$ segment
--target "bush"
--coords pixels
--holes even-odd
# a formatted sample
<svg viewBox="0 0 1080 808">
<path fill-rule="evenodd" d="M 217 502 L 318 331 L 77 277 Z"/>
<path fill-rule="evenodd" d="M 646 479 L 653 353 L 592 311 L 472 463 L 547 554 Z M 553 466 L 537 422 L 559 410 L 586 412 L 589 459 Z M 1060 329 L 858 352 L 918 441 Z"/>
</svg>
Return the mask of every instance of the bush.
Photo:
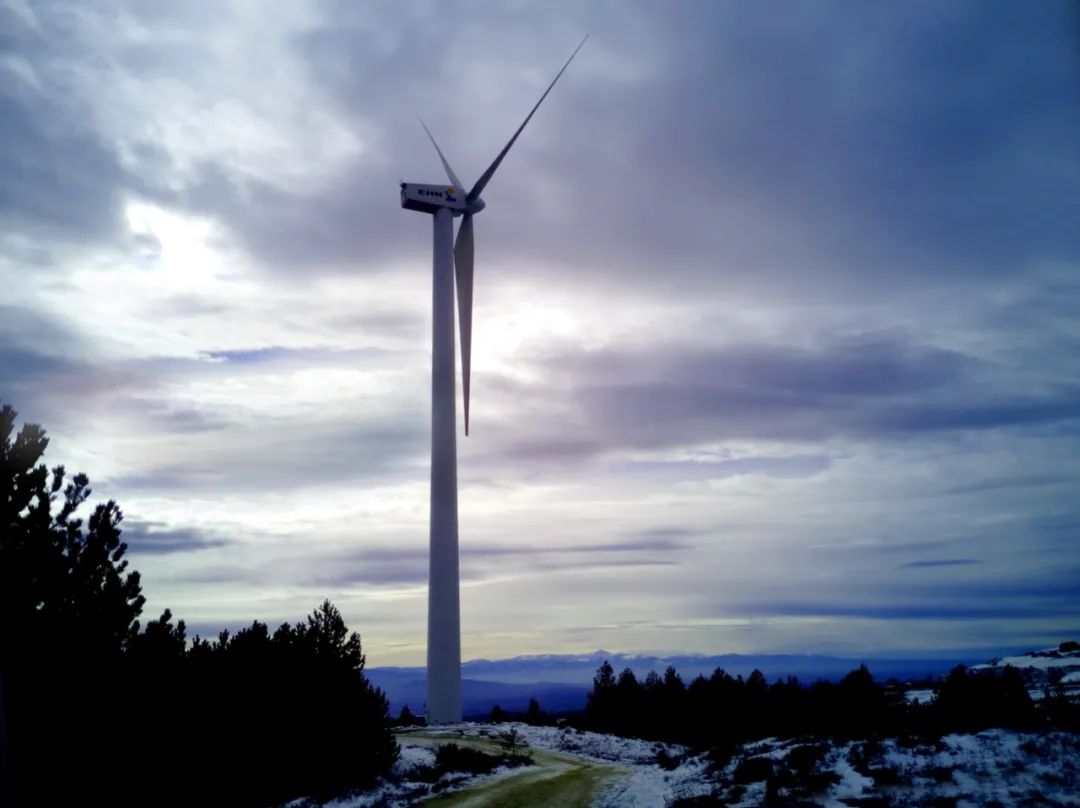
<svg viewBox="0 0 1080 808">
<path fill-rule="evenodd" d="M 751 757 L 743 760 L 737 765 L 733 774 L 733 781 L 738 784 L 746 784 L 770 779 L 774 774 L 773 762 L 768 757 Z"/>
<path fill-rule="evenodd" d="M 656 752 L 656 762 L 659 767 L 666 771 L 671 771 L 677 768 L 681 762 L 681 757 L 670 755 L 666 749 L 662 747 Z"/>
<path fill-rule="evenodd" d="M 806 744 L 793 748 L 787 758 L 788 766 L 793 770 L 800 772 L 809 772 L 826 759 L 829 748 L 827 744 Z"/>
<path fill-rule="evenodd" d="M 730 763 L 738 749 L 738 744 L 730 738 L 722 738 L 719 742 L 709 748 L 707 755 L 710 765 L 710 769 L 716 771 L 724 769 Z"/>
<path fill-rule="evenodd" d="M 953 777 L 954 768 L 945 766 L 935 766 L 925 769 L 922 773 L 922 775 L 930 778 L 940 784 L 951 782 Z"/>
<path fill-rule="evenodd" d="M 532 764 L 529 755 L 517 754 L 505 754 L 501 755 L 491 754 L 472 748 L 451 743 L 439 746 L 436 752 L 435 771 L 438 777 L 450 772 L 458 772 L 472 774 L 487 774 L 502 766 L 512 767 Z"/>
<path fill-rule="evenodd" d="M 456 744 L 446 744 L 438 747 L 436 751 L 436 767 L 445 772 L 453 771 L 474 774 L 487 774 L 499 767 L 501 760 L 499 756 L 492 755 L 467 747 L 462 747 Z"/>
<path fill-rule="evenodd" d="M 873 767 L 868 769 L 868 774 L 874 781 L 876 787 L 899 785 L 902 781 L 900 774 L 899 769 L 893 766 L 883 766 L 879 767 Z"/>
</svg>

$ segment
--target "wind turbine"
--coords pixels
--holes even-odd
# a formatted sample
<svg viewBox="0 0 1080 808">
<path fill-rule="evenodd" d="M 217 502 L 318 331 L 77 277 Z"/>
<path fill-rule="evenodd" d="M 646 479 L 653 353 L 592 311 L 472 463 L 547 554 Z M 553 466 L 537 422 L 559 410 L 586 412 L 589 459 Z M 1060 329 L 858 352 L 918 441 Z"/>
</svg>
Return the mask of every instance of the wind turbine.
<svg viewBox="0 0 1080 808">
<path fill-rule="evenodd" d="M 457 498 L 456 415 L 454 336 L 454 290 L 456 285 L 460 333 L 465 435 L 469 433 L 469 416 L 474 256 L 473 216 L 486 207 L 481 195 L 516 140 L 584 43 L 587 36 L 577 47 L 515 133 L 467 193 L 426 125 L 421 121 L 446 171 L 451 186 L 401 182 L 400 189 L 401 207 L 433 215 L 433 334 L 429 584 L 427 664 L 427 718 L 430 723 L 453 723 L 462 719 Z M 455 242 L 453 238 L 453 217 L 463 217 Z"/>
</svg>

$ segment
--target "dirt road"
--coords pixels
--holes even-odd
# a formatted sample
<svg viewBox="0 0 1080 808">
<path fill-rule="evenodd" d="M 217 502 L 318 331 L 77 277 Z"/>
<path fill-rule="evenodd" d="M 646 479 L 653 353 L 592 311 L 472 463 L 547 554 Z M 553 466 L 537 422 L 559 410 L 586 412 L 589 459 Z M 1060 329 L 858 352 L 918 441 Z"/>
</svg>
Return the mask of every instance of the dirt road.
<svg viewBox="0 0 1080 808">
<path fill-rule="evenodd" d="M 535 765 L 524 767 L 518 771 L 455 793 L 431 798 L 422 805 L 452 808 L 483 808 L 496 805 L 501 808 L 532 807 L 586 808 L 600 788 L 627 775 L 627 768 L 615 764 L 601 763 L 565 753 L 533 748 L 531 752 Z M 490 752 L 506 752 L 504 747 L 490 740 L 464 736 L 455 732 L 410 733 L 409 742 L 436 745 L 450 742 Z"/>
</svg>

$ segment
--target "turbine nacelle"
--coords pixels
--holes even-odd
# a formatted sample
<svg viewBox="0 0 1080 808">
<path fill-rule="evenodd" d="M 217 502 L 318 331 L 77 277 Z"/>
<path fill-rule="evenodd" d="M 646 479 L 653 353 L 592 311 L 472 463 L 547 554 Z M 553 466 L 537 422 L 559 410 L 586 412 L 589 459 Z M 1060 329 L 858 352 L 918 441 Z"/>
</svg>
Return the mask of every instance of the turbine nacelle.
<svg viewBox="0 0 1080 808">
<path fill-rule="evenodd" d="M 481 211 L 487 206 L 481 197 L 469 202 L 465 193 L 448 185 L 433 185 L 401 182 L 401 204 L 403 208 L 425 213 L 432 214 L 439 208 L 447 208 L 456 216 L 465 213 L 475 214 Z"/>
<path fill-rule="evenodd" d="M 446 185 L 434 185 L 402 182 L 400 186 L 401 206 L 407 209 L 430 214 L 434 214 L 439 208 L 447 208 L 455 215 L 461 215 L 472 207 L 468 201 L 465 192 Z"/>
</svg>

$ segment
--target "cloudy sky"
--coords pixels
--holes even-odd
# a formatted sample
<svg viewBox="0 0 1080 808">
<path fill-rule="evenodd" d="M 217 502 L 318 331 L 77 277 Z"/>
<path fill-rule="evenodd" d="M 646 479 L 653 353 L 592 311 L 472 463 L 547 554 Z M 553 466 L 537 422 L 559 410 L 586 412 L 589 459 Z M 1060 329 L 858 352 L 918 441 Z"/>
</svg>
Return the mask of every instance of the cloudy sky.
<svg viewBox="0 0 1080 808">
<path fill-rule="evenodd" d="M 420 663 L 424 660 L 430 367 L 430 219 L 399 208 L 398 181 L 442 182 L 441 166 L 416 118 L 422 113 L 467 184 L 487 166 L 585 32 L 592 36 L 492 181 L 478 221 L 472 436 L 459 440 L 464 657 L 576 651 L 918 653 L 1051 644 L 1080 632 L 1080 22 L 1074 2 L 746 3 L 394 3 L 314 2 L 51 3 L 5 0 L 0 22 L 0 398 L 51 432 L 50 461 L 89 473 L 98 498 L 117 498 L 152 616 L 167 605 L 203 635 L 247 622 L 296 620 L 329 596 L 363 637 L 370 665 Z"/>
</svg>

